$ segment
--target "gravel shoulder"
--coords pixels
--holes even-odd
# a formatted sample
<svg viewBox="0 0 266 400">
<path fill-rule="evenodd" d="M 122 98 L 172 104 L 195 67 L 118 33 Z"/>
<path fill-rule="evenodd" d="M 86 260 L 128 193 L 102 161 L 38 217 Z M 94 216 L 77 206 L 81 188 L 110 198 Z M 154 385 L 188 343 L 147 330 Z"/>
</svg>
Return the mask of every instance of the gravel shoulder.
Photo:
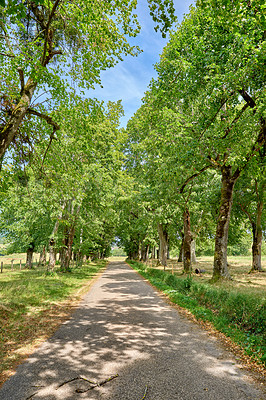
<svg viewBox="0 0 266 400">
<path fill-rule="evenodd" d="M 94 399 L 117 400 L 181 400 L 261 400 L 265 398 L 261 389 L 246 372 L 242 371 L 231 353 L 225 350 L 216 338 L 211 336 L 199 326 L 178 313 L 177 309 L 171 306 L 148 284 L 124 262 L 111 262 L 106 270 L 92 286 L 71 318 L 62 325 L 50 339 L 37 349 L 27 361 L 18 367 L 16 373 L 0 389 L 0 400 L 21 400 L 32 399 L 59 400 Z"/>
</svg>

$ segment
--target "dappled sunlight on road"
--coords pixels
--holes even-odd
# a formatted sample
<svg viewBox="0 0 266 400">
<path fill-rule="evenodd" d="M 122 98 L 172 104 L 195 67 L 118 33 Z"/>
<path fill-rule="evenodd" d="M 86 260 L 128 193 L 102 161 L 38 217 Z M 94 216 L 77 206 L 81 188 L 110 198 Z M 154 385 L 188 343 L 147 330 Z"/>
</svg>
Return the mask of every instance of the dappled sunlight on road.
<svg viewBox="0 0 266 400">
<path fill-rule="evenodd" d="M 48 400 L 104 399 L 113 400 L 140 400 L 147 386 L 147 400 L 172 400 L 213 399 L 217 400 L 232 399 L 255 399 L 256 392 L 245 383 L 240 371 L 226 353 L 205 332 L 192 322 L 179 315 L 177 311 L 164 302 L 145 281 L 125 264 L 113 262 L 98 280 L 84 298 L 80 308 L 76 311 L 72 318 L 61 326 L 51 339 L 46 342 L 29 358 L 28 362 L 19 367 L 16 375 L 6 383 L 0 393 L 1 400 L 25 400 L 30 398 Z M 225 398 L 224 393 L 225 383 L 227 388 Z"/>
</svg>

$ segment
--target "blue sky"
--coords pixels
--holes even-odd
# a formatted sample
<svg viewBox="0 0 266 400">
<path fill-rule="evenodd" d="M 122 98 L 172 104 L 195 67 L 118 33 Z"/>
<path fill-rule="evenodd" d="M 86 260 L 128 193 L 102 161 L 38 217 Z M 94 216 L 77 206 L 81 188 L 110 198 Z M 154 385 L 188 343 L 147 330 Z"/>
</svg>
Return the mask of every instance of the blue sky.
<svg viewBox="0 0 266 400">
<path fill-rule="evenodd" d="M 99 86 L 89 92 L 89 97 L 95 97 L 106 102 L 109 100 L 114 101 L 122 99 L 122 103 L 125 111 L 125 116 L 121 118 L 121 126 L 126 126 L 127 121 L 129 120 L 141 105 L 141 100 L 152 78 L 156 76 L 154 69 L 154 64 L 159 61 L 159 57 L 164 47 L 167 43 L 167 39 L 162 38 L 160 32 L 154 32 L 154 23 L 150 16 L 146 0 L 140 0 L 137 12 L 142 29 L 138 37 L 134 39 L 134 43 L 142 48 L 143 52 L 137 57 L 128 56 L 124 61 L 120 62 L 113 68 L 103 72 L 101 76 L 103 89 Z M 191 0 L 174 0 L 178 23 L 182 22 L 183 15 L 189 13 L 189 6 L 194 2 Z"/>
</svg>

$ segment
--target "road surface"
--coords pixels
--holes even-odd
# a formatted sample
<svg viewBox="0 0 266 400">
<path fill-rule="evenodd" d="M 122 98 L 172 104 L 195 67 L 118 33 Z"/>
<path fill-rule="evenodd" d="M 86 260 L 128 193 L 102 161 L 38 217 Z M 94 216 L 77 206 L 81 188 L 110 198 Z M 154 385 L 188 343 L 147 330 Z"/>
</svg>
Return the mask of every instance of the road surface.
<svg viewBox="0 0 266 400">
<path fill-rule="evenodd" d="M 0 389 L 0 400 L 67 400 L 88 399 L 127 400 L 263 400 L 263 394 L 259 386 L 239 368 L 232 354 L 224 349 L 217 339 L 208 335 L 201 327 L 180 315 L 176 309 L 165 302 L 150 285 L 126 264 L 122 262 L 112 262 L 83 298 L 79 307 L 69 320 L 62 325 L 52 337 L 36 350 L 29 359 L 18 367 L 16 373 Z"/>
</svg>

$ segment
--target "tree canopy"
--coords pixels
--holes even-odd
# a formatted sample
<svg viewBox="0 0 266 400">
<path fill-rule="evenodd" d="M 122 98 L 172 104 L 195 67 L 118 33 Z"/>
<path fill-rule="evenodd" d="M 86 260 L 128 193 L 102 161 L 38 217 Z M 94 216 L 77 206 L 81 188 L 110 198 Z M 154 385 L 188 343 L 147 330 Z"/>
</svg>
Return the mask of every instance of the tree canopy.
<svg viewBox="0 0 266 400">
<path fill-rule="evenodd" d="M 77 263 L 84 257 L 104 257 L 108 255 L 111 243 L 118 237 L 129 257 L 145 260 L 158 252 L 159 262 L 166 267 L 169 251 L 180 248 L 179 258 L 183 260 L 185 273 L 192 273 L 193 250 L 206 248 L 214 254 L 213 280 L 231 277 L 227 261 L 228 245 L 241 247 L 241 240 L 252 232 L 253 270 L 261 270 L 261 254 L 264 225 L 266 127 L 265 122 L 265 4 L 261 1 L 198 0 L 184 20 L 172 30 L 167 44 L 156 67 L 157 77 L 152 79 L 140 107 L 129 121 L 126 129 L 119 128 L 119 118 L 124 114 L 121 101 L 105 104 L 95 99 L 88 99 L 82 91 L 100 82 L 100 72 L 111 67 L 128 55 L 135 56 L 141 51 L 127 39 L 138 35 L 140 27 L 135 11 L 137 0 L 110 1 L 50 0 L 14 1 L 0 2 L 0 48 L 1 78 L 0 153 L 2 169 L 1 184 L 1 229 L 15 248 L 26 251 L 45 247 L 50 253 L 49 268 L 54 268 L 55 254 L 59 251 L 62 271 L 68 270 L 73 253 Z M 151 16 L 163 37 L 175 20 L 173 2 L 166 0 L 148 0 Z"/>
</svg>

